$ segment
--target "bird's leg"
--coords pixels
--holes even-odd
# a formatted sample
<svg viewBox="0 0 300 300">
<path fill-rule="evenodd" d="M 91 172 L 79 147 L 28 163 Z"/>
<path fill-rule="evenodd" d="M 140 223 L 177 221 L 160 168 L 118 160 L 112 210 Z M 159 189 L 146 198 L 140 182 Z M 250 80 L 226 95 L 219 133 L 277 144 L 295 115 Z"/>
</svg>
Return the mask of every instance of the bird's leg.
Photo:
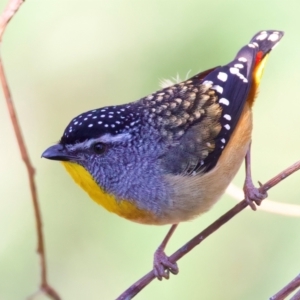
<svg viewBox="0 0 300 300">
<path fill-rule="evenodd" d="M 173 224 L 162 242 L 155 252 L 154 255 L 153 270 L 156 277 L 160 280 L 163 278 L 169 279 L 169 272 L 173 273 L 174 274 L 178 274 L 179 270 L 177 264 L 178 263 L 173 263 L 169 261 L 169 257 L 166 255 L 164 251 L 167 244 L 178 225 L 179 224 Z"/>
<path fill-rule="evenodd" d="M 262 200 L 266 198 L 268 196 L 267 193 L 261 193 L 258 188 L 255 187 L 252 180 L 251 169 L 251 144 L 250 142 L 248 150 L 245 157 L 245 161 L 246 177 L 244 184 L 243 190 L 244 190 L 245 199 L 251 208 L 251 209 L 255 211 L 256 209 L 256 205 L 260 205 Z"/>
</svg>

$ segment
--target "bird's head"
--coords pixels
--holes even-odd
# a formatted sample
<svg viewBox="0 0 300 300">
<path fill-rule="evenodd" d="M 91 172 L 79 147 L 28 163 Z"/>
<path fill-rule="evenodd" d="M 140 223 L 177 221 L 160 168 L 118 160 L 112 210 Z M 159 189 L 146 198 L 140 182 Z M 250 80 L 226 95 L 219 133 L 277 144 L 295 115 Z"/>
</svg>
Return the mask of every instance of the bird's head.
<svg viewBox="0 0 300 300">
<path fill-rule="evenodd" d="M 127 105 L 113 106 L 92 110 L 79 115 L 72 120 L 66 128 L 61 139 L 57 144 L 50 147 L 43 152 L 42 157 L 53 160 L 62 161 L 65 166 L 76 165 L 80 166 L 91 175 L 93 179 L 100 187 L 109 192 L 121 197 L 133 185 L 132 181 L 145 176 L 146 172 L 155 172 L 155 162 L 162 152 L 162 145 L 159 141 L 158 131 L 153 128 L 143 117 L 144 113 L 140 110 L 138 105 L 132 104 Z"/>
</svg>

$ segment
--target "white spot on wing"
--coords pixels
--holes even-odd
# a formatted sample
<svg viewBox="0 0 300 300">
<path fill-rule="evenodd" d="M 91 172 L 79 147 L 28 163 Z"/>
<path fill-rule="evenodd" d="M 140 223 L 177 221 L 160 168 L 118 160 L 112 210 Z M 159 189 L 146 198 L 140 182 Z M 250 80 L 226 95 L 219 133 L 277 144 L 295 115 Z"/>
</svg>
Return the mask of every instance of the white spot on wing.
<svg viewBox="0 0 300 300">
<path fill-rule="evenodd" d="M 240 63 L 236 64 L 235 63 L 234 67 L 237 68 L 241 69 L 244 68 L 243 64 L 238 64 Z"/>
<path fill-rule="evenodd" d="M 238 74 L 239 73 L 239 69 L 235 67 L 231 67 L 229 70 L 231 74 Z"/>
<path fill-rule="evenodd" d="M 205 85 L 210 85 L 210 86 L 214 84 L 212 83 L 214 82 L 210 81 L 207 80 L 202 83 Z"/>
<path fill-rule="evenodd" d="M 266 39 L 266 38 L 268 35 L 266 31 L 262 31 L 264 32 L 261 32 L 259 36 L 256 37 L 256 40 L 262 40 Z"/>
<path fill-rule="evenodd" d="M 279 38 L 279 37 L 278 33 L 274 33 L 276 32 L 272 33 L 268 38 L 268 40 L 269 40 L 273 42 L 277 41 Z"/>
<path fill-rule="evenodd" d="M 244 57 L 240 57 L 239 59 L 238 57 L 238 61 L 245 62 L 247 62 L 247 59 Z"/>
<path fill-rule="evenodd" d="M 229 124 L 225 124 L 224 127 L 226 130 L 230 130 L 230 128 L 231 128 Z"/>
<path fill-rule="evenodd" d="M 229 120 L 231 120 L 231 116 L 227 114 L 226 113 L 223 117 L 227 120 L 231 121 Z"/>
<path fill-rule="evenodd" d="M 223 87 L 222 87 L 218 85 L 215 85 L 211 88 L 217 91 L 218 93 L 222 94 L 223 92 Z"/>
<path fill-rule="evenodd" d="M 221 140 L 222 143 L 226 143 L 226 141 L 223 137 Z"/>
<path fill-rule="evenodd" d="M 225 98 L 221 98 L 219 101 L 220 104 L 223 104 L 227 106 L 230 104 L 229 100 Z"/>
<path fill-rule="evenodd" d="M 217 77 L 218 79 L 224 82 L 226 82 L 228 77 L 228 75 L 227 74 L 223 72 L 219 72 L 218 76 Z"/>
</svg>

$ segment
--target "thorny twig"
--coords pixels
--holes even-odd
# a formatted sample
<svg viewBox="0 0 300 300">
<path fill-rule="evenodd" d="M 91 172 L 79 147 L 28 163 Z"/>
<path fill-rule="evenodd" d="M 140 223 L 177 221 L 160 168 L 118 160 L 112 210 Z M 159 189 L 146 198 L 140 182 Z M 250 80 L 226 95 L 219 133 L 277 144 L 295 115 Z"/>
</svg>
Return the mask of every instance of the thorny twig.
<svg viewBox="0 0 300 300">
<path fill-rule="evenodd" d="M 22 157 L 27 169 L 31 193 L 35 216 L 38 243 L 37 250 L 40 258 L 41 274 L 41 281 L 38 293 L 42 292 L 46 294 L 51 298 L 55 300 L 60 300 L 60 298 L 56 291 L 47 283 L 47 275 L 46 260 L 44 242 L 42 227 L 42 222 L 38 199 L 34 177 L 35 171 L 31 163 L 26 147 L 19 124 L 11 94 L 6 78 L 1 57 L 0 54 L 0 78 L 8 109 L 13 126 L 15 134 Z M 0 17 L 0 48 L 2 44 L 2 37 L 9 22 L 16 13 L 25 0 L 10 0 Z M 34 298 L 35 294 L 30 298 Z"/>
<path fill-rule="evenodd" d="M 199 244 L 210 235 L 231 219 L 249 205 L 245 200 L 243 200 L 201 232 L 193 238 L 169 257 L 170 262 L 175 263 Z M 127 300 L 131 299 L 141 291 L 145 287 L 155 278 L 153 270 L 148 273 L 131 286 L 118 297 L 117 300 Z M 287 177 L 300 169 L 300 160 L 294 164 L 277 175 L 259 187 L 260 192 L 265 193 L 280 182 Z M 276 294 L 271 300 L 281 300 L 285 298 L 276 298 Z"/>
</svg>

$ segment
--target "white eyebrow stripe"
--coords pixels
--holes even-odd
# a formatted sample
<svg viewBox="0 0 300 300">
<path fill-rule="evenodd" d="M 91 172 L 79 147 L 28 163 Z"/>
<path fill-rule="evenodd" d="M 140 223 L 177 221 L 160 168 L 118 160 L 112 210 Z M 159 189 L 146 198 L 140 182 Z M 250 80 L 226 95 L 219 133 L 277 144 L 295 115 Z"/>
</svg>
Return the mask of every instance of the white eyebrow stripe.
<svg viewBox="0 0 300 300">
<path fill-rule="evenodd" d="M 107 143 L 123 142 L 128 140 L 131 138 L 131 134 L 127 133 L 121 133 L 116 135 L 112 135 L 108 133 L 98 138 L 96 138 L 90 139 L 80 143 L 76 143 L 75 145 L 66 145 L 66 148 L 70 151 L 83 150 L 91 147 L 92 145 L 93 144 L 98 142 Z"/>
<path fill-rule="evenodd" d="M 112 135 L 108 133 L 93 141 L 94 142 L 98 142 L 95 140 L 98 140 L 100 142 L 106 143 L 123 142 L 129 140 L 131 138 L 131 134 L 127 133 L 121 133 L 116 135 Z"/>
</svg>

